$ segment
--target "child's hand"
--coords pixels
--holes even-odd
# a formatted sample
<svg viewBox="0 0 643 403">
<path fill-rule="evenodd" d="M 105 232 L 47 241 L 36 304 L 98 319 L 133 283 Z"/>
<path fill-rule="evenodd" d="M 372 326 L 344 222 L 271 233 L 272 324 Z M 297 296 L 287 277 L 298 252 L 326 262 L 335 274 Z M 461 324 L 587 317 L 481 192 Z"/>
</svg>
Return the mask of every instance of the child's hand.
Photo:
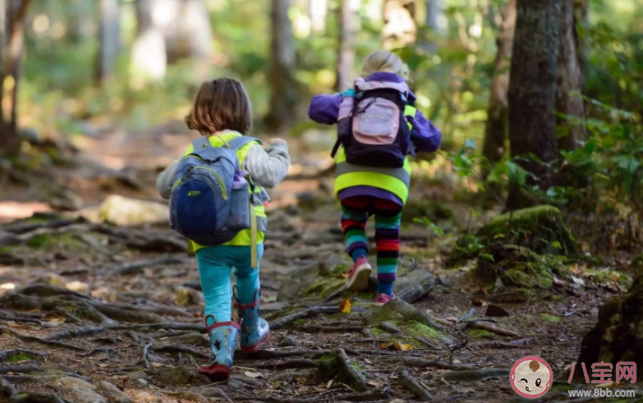
<svg viewBox="0 0 643 403">
<path fill-rule="evenodd" d="M 274 138 L 269 141 L 270 146 L 271 145 L 280 144 L 286 144 L 288 143 L 284 140 L 279 138 Z"/>
</svg>

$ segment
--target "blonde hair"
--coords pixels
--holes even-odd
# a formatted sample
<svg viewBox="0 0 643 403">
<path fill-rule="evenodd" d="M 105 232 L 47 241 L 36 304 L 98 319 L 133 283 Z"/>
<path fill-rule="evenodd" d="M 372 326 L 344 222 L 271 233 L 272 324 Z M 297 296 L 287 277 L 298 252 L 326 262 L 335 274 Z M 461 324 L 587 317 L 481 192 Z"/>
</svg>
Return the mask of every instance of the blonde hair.
<svg viewBox="0 0 643 403">
<path fill-rule="evenodd" d="M 203 135 L 210 135 L 227 129 L 236 131 L 244 135 L 248 134 L 252 127 L 252 107 L 247 92 L 241 83 L 231 78 L 222 78 L 203 83 L 197 93 L 192 110 L 189 115 L 184 118 L 189 129 L 198 131 Z"/>
<path fill-rule="evenodd" d="M 409 78 L 409 67 L 396 55 L 389 51 L 376 51 L 367 57 L 362 69 L 362 77 L 365 78 L 374 73 L 381 72 L 388 72 L 396 74 L 406 80 Z"/>
</svg>

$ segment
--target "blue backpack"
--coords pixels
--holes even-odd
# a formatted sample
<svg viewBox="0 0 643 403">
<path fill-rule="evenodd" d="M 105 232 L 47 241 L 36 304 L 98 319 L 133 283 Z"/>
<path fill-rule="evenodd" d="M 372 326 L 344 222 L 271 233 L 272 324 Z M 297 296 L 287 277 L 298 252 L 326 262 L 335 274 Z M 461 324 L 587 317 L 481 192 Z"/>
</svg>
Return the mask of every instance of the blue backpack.
<svg viewBox="0 0 643 403">
<path fill-rule="evenodd" d="M 249 192 L 250 185 L 244 177 L 239 165 L 237 151 L 250 142 L 262 143 L 257 139 L 244 136 L 235 138 L 222 147 L 212 147 L 208 137 L 203 136 L 193 143 L 194 151 L 181 159 L 173 181 L 170 203 L 170 223 L 172 228 L 184 236 L 200 245 L 206 246 L 221 245 L 231 240 L 242 230 L 256 228 L 256 221 L 252 223 L 254 217 L 251 199 L 254 195 Z"/>
</svg>

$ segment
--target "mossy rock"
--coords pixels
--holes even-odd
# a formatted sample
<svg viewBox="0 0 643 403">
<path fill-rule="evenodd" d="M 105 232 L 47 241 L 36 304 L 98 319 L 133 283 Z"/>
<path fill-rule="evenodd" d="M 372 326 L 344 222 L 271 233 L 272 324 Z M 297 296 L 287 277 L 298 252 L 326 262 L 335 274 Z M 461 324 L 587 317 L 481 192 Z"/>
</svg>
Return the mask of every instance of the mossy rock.
<svg viewBox="0 0 643 403">
<path fill-rule="evenodd" d="M 488 244 L 494 241 L 502 240 L 502 242 L 526 247 L 539 254 L 569 255 L 577 253 L 577 246 L 576 241 L 564 223 L 560 211 L 556 207 L 544 205 L 500 215 L 484 226 L 478 233 L 478 237 L 483 244 Z"/>
<path fill-rule="evenodd" d="M 598 323 L 583 339 L 581 351 L 576 368 L 580 368 L 581 363 L 592 363 L 601 362 L 610 363 L 616 367 L 618 362 L 635 362 L 638 368 L 643 367 L 643 275 L 638 275 L 635 279 L 632 286 L 626 295 L 616 297 L 606 302 L 599 310 Z M 582 378 L 582 371 L 577 371 L 575 377 Z"/>
<path fill-rule="evenodd" d="M 552 286 L 554 274 L 563 277 L 569 272 L 562 258 L 555 256 L 540 256 L 527 248 L 515 245 L 505 245 L 498 242 L 486 248 L 479 256 L 476 268 L 471 273 L 475 282 L 491 288 L 499 278 L 504 285 L 525 288 L 548 288 Z"/>
</svg>

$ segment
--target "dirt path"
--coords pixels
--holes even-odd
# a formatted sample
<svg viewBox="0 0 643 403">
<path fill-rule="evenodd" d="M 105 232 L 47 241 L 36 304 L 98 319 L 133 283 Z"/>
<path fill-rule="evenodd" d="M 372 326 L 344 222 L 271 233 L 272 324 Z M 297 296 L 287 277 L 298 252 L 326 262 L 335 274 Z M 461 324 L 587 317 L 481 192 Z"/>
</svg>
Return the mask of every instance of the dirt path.
<svg viewBox="0 0 643 403">
<path fill-rule="evenodd" d="M 323 181 L 313 176 L 323 165 L 324 157 L 314 153 L 295 163 L 298 171 L 274 194 L 262 271 L 262 311 L 273 327 L 269 344 L 255 356 L 237 353 L 231 380 L 215 385 L 197 374 L 196 367 L 209 362 L 210 353 L 202 324 L 203 303 L 194 259 L 187 257 L 184 241 L 163 225 L 123 228 L 44 216 L 2 227 L 0 250 L 0 387 L 7 401 L 72 402 L 170 402 L 255 401 L 271 402 L 418 401 L 459 402 L 503 402 L 516 400 L 506 372 L 518 358 L 536 354 L 549 362 L 558 381 L 546 400 L 567 400 L 565 370 L 576 360 L 583 335 L 595 324 L 598 305 L 620 290 L 579 269 L 582 286 L 565 285 L 523 293 L 509 287 L 481 290 L 467 279 L 470 265 L 456 270 L 442 270 L 445 253 L 441 244 L 424 226 L 405 226 L 400 275 L 396 292 L 413 305 L 398 304 L 400 311 L 375 307 L 373 291 L 352 295 L 339 290 L 347 264 L 337 226 L 338 211 Z M 190 140 L 185 134 L 155 134 L 133 140 L 108 136 L 86 149 L 104 163 L 121 159 L 129 163 L 114 168 L 131 170 L 142 183 L 142 189 L 128 191 L 140 198 L 154 198 L 152 186 L 157 167 L 166 164 L 169 150 L 180 149 Z M 78 181 L 73 187 L 90 204 L 100 202 L 106 195 L 124 189 L 120 186 L 108 189 L 82 188 L 80 176 L 67 173 Z M 28 400 L 6 397 L 15 389 L 33 394 Z M 141 153 L 142 149 L 156 149 L 148 160 Z M 485 315 L 492 304 L 500 316 Z"/>
</svg>

